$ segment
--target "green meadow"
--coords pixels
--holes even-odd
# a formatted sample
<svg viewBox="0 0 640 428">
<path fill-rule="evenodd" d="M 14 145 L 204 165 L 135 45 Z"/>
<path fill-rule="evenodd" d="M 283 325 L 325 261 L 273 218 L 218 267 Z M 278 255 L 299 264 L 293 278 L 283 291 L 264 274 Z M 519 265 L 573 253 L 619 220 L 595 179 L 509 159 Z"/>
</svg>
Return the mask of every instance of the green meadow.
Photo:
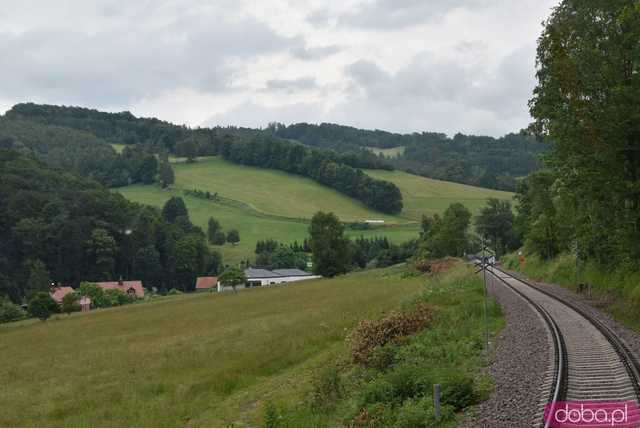
<svg viewBox="0 0 640 428">
<path fill-rule="evenodd" d="M 219 157 L 201 158 L 198 162 L 173 164 L 176 177 L 175 187 L 186 189 L 197 189 L 219 194 L 225 197 L 244 202 L 256 210 L 264 213 L 296 218 L 310 218 L 318 211 L 335 212 L 343 221 L 359 221 L 367 219 L 380 219 L 395 223 L 408 221 L 400 217 L 387 215 L 374 211 L 363 204 L 328 187 L 321 185 L 310 179 L 280 171 L 234 164 Z"/>
<path fill-rule="evenodd" d="M 382 154 L 384 155 L 384 156 L 392 158 L 397 157 L 405 153 L 405 147 L 403 146 L 398 146 L 396 147 L 388 148 L 384 149 L 373 147 L 368 147 L 366 148 L 377 155 Z"/>
<path fill-rule="evenodd" d="M 402 216 L 416 220 L 420 219 L 423 214 L 434 214 L 443 212 L 451 203 L 458 202 L 462 203 L 475 214 L 485 205 L 487 198 L 495 198 L 507 200 L 513 200 L 513 193 L 483 188 L 427 178 L 401 171 L 366 170 L 368 175 L 395 183 L 402 193 L 404 206 Z"/>
<path fill-rule="evenodd" d="M 238 229 L 242 240 L 236 245 L 226 244 L 220 248 L 223 254 L 225 263 L 235 263 L 254 255 L 256 241 L 272 238 L 284 243 L 301 242 L 308 236 L 308 221 L 261 214 L 246 207 L 232 206 L 212 201 L 184 195 L 182 191 L 177 189 L 163 190 L 156 186 L 133 185 L 117 190 L 130 200 L 158 207 L 162 207 L 171 196 L 179 196 L 183 198 L 188 209 L 192 222 L 206 230 L 208 218 L 213 217 L 220 221 L 224 230 Z M 384 227 L 361 231 L 354 231 L 348 230 L 348 236 L 385 236 L 393 242 L 400 243 L 417 237 L 419 233 L 419 226 L 414 224 L 392 227 Z"/>
<path fill-rule="evenodd" d="M 405 278 L 403 267 L 361 272 L 334 279 L 318 280 L 278 287 L 246 290 L 241 292 L 192 294 L 160 299 L 148 303 L 56 316 L 48 321 L 0 325 L 0 427 L 172 427 L 181 426 L 198 427 L 259 426 L 265 401 L 273 401 L 295 407 L 310 391 L 315 372 L 345 352 L 344 337 L 360 319 L 378 318 L 421 290 L 425 279 L 420 277 Z"/>
<path fill-rule="evenodd" d="M 272 238 L 284 243 L 301 242 L 308 236 L 308 221 L 314 213 L 321 210 L 333 212 L 346 222 L 361 221 L 367 219 L 385 220 L 385 226 L 363 231 L 347 231 L 348 236 L 384 236 L 397 244 L 419 236 L 419 221 L 423 214 L 442 213 L 452 202 L 461 202 L 475 213 L 482 207 L 488 197 L 512 199 L 511 193 L 492 190 L 425 178 L 399 171 L 366 171 L 372 176 L 394 182 L 402 191 L 405 207 L 401 215 L 386 215 L 371 209 L 361 203 L 310 179 L 278 171 L 234 164 L 217 157 L 200 158 L 195 162 L 173 161 L 176 181 L 170 190 L 163 190 L 154 185 L 133 185 L 116 190 L 131 200 L 160 208 L 172 196 L 182 196 L 194 223 L 206 230 L 207 221 L 211 217 L 218 219 L 225 230 L 236 229 L 240 232 L 241 240 L 238 245 L 225 244 L 221 249 L 226 263 L 235 263 L 254 256 L 253 252 L 257 241 Z M 184 195 L 184 191 L 194 189 L 216 193 L 222 198 L 217 202 Z"/>
</svg>

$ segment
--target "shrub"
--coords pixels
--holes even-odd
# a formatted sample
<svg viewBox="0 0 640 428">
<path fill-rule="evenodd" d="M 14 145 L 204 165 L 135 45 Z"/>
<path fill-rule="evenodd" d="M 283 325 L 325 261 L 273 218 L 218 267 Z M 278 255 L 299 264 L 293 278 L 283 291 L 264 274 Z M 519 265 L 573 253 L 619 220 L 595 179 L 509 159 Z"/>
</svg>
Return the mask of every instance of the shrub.
<svg viewBox="0 0 640 428">
<path fill-rule="evenodd" d="M 432 384 L 427 376 L 425 376 L 424 370 L 417 367 L 405 365 L 398 367 L 386 375 L 386 378 L 393 387 L 394 396 L 398 402 L 403 402 L 405 399 L 417 397 L 428 394 L 431 390 Z"/>
<path fill-rule="evenodd" d="M 104 290 L 94 283 L 86 282 L 82 282 L 79 287 L 77 292 L 81 296 L 88 296 L 91 300 L 91 305 L 95 308 L 107 307 L 110 306 L 110 300 L 106 296 Z"/>
<path fill-rule="evenodd" d="M 175 288 L 171 288 L 167 294 L 167 295 L 171 295 L 171 296 L 183 294 L 182 291 L 179 290 Z"/>
<path fill-rule="evenodd" d="M 227 242 L 227 238 L 224 232 L 220 231 L 216 231 L 213 235 L 211 241 L 212 245 L 223 245 Z"/>
<path fill-rule="evenodd" d="M 108 301 L 107 306 L 118 306 L 128 304 L 133 302 L 134 298 L 130 296 L 122 291 L 118 289 L 109 289 L 104 291 L 104 296 L 106 301 Z"/>
<path fill-rule="evenodd" d="M 442 388 L 441 400 L 442 404 L 450 405 L 457 410 L 462 409 L 474 403 L 475 397 L 472 379 L 465 377 L 453 377 L 448 379 L 443 383 Z"/>
<path fill-rule="evenodd" d="M 394 365 L 395 361 L 396 355 L 395 356 L 396 347 L 390 344 L 383 346 L 378 346 L 374 348 L 369 359 L 369 367 L 374 368 L 378 370 L 385 371 Z"/>
<path fill-rule="evenodd" d="M 371 359 L 374 348 L 390 343 L 398 343 L 402 338 L 422 330 L 433 317 L 432 309 L 421 302 L 412 312 L 406 313 L 394 313 L 380 320 L 376 321 L 365 320 L 360 322 L 347 339 L 349 344 L 354 362 L 361 364 L 368 367 L 372 363 Z"/>
<path fill-rule="evenodd" d="M 399 410 L 396 425 L 399 428 L 422 428 L 437 427 L 442 423 L 452 420 L 455 415 L 454 409 L 449 406 L 441 406 L 440 419 L 436 420 L 430 397 L 425 397 L 417 401 L 407 400 Z"/>
<path fill-rule="evenodd" d="M 378 378 L 365 385 L 363 389 L 361 401 L 362 407 L 376 403 L 390 403 L 394 401 L 395 394 L 393 385 L 387 380 L 383 378 Z"/>
<path fill-rule="evenodd" d="M 333 408 L 338 400 L 343 397 L 344 390 L 337 368 L 333 366 L 331 366 L 322 371 L 316 380 L 314 385 L 312 406 L 318 410 L 327 410 Z"/>
<path fill-rule="evenodd" d="M 349 425 L 349 428 L 380 428 L 390 426 L 391 422 L 390 414 L 389 410 L 385 405 L 377 402 L 376 404 L 360 409 L 359 413 L 354 418 Z"/>
<path fill-rule="evenodd" d="M 61 310 L 65 313 L 70 314 L 71 312 L 80 311 L 80 306 L 78 302 L 78 296 L 74 291 L 73 293 L 69 293 L 64 296 L 62 300 Z"/>
<path fill-rule="evenodd" d="M 10 301 L 0 296 L 0 323 L 5 323 L 19 320 L 25 317 L 25 313 L 20 306 L 14 304 Z"/>
<path fill-rule="evenodd" d="M 57 312 L 58 306 L 57 304 L 49 294 L 45 292 L 37 292 L 28 303 L 28 312 L 33 316 L 38 318 L 43 321 L 47 320 L 53 313 Z"/>
</svg>

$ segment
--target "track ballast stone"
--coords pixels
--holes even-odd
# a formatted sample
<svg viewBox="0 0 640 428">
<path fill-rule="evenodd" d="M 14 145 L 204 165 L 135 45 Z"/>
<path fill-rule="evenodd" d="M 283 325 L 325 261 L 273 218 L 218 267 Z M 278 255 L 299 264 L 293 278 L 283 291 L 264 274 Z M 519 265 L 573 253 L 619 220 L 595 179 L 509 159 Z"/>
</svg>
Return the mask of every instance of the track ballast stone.
<svg viewBox="0 0 640 428">
<path fill-rule="evenodd" d="M 525 280 L 542 288 L 557 297 L 570 303 L 578 306 L 588 314 L 601 322 L 611 329 L 627 346 L 629 350 L 633 353 L 636 359 L 640 361 L 640 334 L 628 328 L 614 320 L 610 315 L 603 312 L 593 305 L 598 303 L 584 295 L 578 294 L 571 290 L 556 284 L 536 281 L 528 278 L 518 272 L 508 270 L 504 270 L 514 276 Z"/>
<path fill-rule="evenodd" d="M 539 416 L 540 407 L 545 396 L 550 389 L 550 374 L 554 368 L 553 353 L 550 335 L 544 322 L 536 310 L 518 295 L 498 281 L 487 275 L 488 290 L 501 306 L 504 313 L 506 324 L 496 337 L 490 351 L 490 359 L 487 373 L 493 378 L 494 388 L 488 399 L 480 404 L 471 408 L 461 421 L 460 426 L 469 428 L 486 427 L 496 428 L 505 427 L 532 427 Z"/>
</svg>

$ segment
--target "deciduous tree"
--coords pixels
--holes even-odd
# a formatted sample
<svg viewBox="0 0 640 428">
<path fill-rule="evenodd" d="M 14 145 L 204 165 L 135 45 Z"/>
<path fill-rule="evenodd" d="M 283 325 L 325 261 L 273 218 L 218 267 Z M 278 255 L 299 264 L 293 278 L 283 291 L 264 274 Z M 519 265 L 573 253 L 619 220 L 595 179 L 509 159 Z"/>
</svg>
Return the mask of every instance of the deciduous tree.
<svg viewBox="0 0 640 428">
<path fill-rule="evenodd" d="M 33 316 L 43 321 L 47 320 L 49 317 L 57 311 L 58 307 L 56 303 L 50 295 L 46 292 L 38 292 L 29 300 L 28 307 L 28 312 Z"/>
<path fill-rule="evenodd" d="M 318 212 L 312 218 L 309 229 L 310 237 L 310 245 L 313 256 L 313 271 L 320 275 L 330 277 L 348 272 L 351 263 L 351 256 L 349 250 L 349 240 L 344 237 L 344 227 L 335 214 L 331 213 Z"/>
</svg>

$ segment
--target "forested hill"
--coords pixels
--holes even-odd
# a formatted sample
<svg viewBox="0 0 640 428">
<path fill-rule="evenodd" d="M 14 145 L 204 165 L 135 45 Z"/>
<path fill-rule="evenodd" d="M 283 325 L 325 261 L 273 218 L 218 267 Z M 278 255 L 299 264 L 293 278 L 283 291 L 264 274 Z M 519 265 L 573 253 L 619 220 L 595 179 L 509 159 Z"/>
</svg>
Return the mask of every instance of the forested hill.
<svg viewBox="0 0 640 428">
<path fill-rule="evenodd" d="M 351 152 L 364 148 L 388 149 L 398 147 L 404 148 L 395 156 L 384 159 L 398 169 L 402 169 L 428 177 L 504 190 L 514 190 L 517 177 L 525 176 L 538 168 L 538 159 L 541 153 L 547 151 L 548 144 L 539 142 L 533 137 L 522 134 L 509 134 L 500 138 L 457 134 L 451 139 L 444 134 L 427 132 L 407 134 L 400 134 L 377 130 L 367 130 L 327 123 L 318 125 L 302 123 L 287 126 L 280 124 L 271 124 L 266 131 L 278 137 L 296 140 L 315 147 L 328 148 L 341 152 Z"/>
<path fill-rule="evenodd" d="M 160 169 L 155 156 L 165 159 L 168 153 L 194 160 L 197 156 L 218 155 L 236 163 L 280 170 L 311 178 L 382 212 L 396 214 L 402 211 L 402 193 L 394 183 L 368 176 L 360 168 L 392 169 L 385 161 L 372 154 L 338 153 L 332 150 L 313 148 L 256 130 L 252 132 L 240 132 L 235 128 L 205 128 L 191 129 L 155 119 L 137 118 L 129 113 L 107 113 L 79 107 L 63 107 L 28 103 L 16 105 L 6 113 L 0 124 L 0 147 L 15 149 L 26 148 L 52 166 L 61 166 L 55 157 L 50 155 L 52 149 L 67 150 L 71 157 L 98 164 L 95 170 L 84 171 L 81 161 L 71 165 L 79 172 L 97 179 L 104 184 L 115 186 L 152 181 Z M 62 133 L 73 135 L 68 144 L 54 142 L 65 138 L 50 138 L 50 134 Z M 117 155 L 106 142 L 128 145 L 121 155 Z M 87 133 L 95 137 L 92 142 L 86 140 Z M 70 131 L 82 131 L 81 135 Z"/>
<path fill-rule="evenodd" d="M 0 149 L 0 269 L 0 296 L 7 295 L 17 303 L 38 291 L 47 291 L 51 280 L 60 281 L 65 284 L 76 285 L 81 281 L 95 281 L 134 277 L 157 284 L 166 289 L 174 288 L 189 289 L 195 281 L 195 276 L 217 271 L 220 258 L 209 250 L 203 231 L 192 224 L 184 205 L 171 210 L 165 208 L 162 214 L 156 209 L 135 204 L 91 180 L 61 169 L 55 169 L 17 151 Z"/>
</svg>

